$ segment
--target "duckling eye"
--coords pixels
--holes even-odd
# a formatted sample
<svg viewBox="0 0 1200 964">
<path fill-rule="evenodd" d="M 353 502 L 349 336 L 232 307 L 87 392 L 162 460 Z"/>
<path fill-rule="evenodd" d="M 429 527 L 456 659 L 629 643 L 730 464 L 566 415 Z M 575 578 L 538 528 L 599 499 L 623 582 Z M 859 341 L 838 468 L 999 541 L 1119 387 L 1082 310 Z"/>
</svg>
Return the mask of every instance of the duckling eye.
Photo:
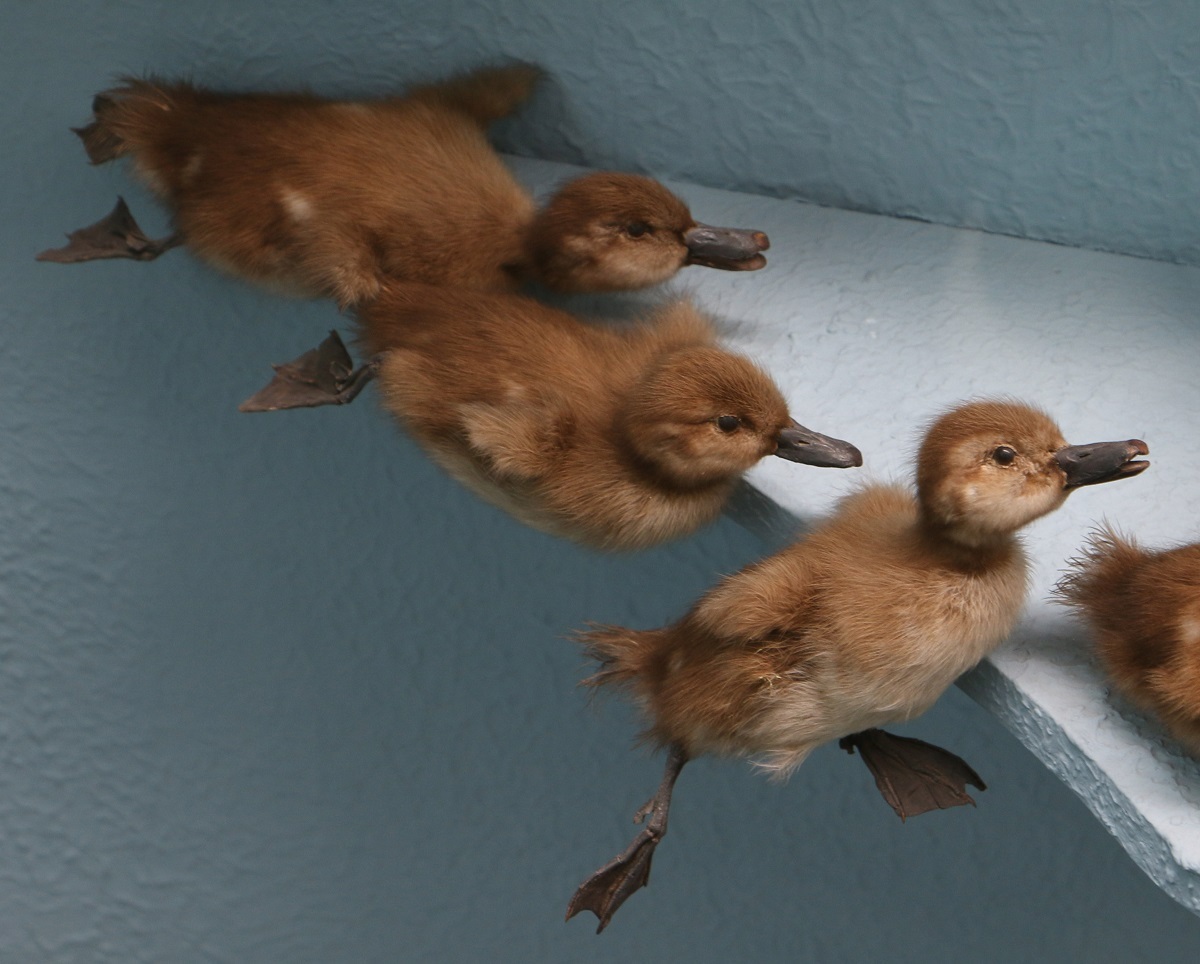
<svg viewBox="0 0 1200 964">
<path fill-rule="evenodd" d="M 992 454 L 992 460 L 999 465 L 1006 466 L 1012 464 L 1016 457 L 1016 451 L 1008 446 L 999 446 Z"/>
<path fill-rule="evenodd" d="M 729 415 L 724 415 L 717 418 L 716 423 L 721 432 L 730 433 L 737 430 L 741 425 L 741 421 L 737 416 Z"/>
<path fill-rule="evenodd" d="M 633 238 L 638 238 L 652 231 L 652 227 L 644 222 L 634 222 L 629 224 L 624 228 L 627 235 Z"/>
</svg>

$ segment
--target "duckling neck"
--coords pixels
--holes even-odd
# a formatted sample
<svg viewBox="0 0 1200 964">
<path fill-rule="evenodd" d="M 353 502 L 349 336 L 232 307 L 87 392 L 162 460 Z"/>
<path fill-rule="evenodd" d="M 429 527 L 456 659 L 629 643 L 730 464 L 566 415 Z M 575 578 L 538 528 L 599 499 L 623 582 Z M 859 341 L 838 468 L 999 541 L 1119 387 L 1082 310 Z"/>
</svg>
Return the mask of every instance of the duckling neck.
<svg viewBox="0 0 1200 964">
<path fill-rule="evenodd" d="M 638 452 L 632 445 L 625 444 L 621 448 L 632 473 L 640 480 L 652 483 L 658 489 L 672 491 L 680 495 L 693 495 L 727 490 L 731 488 L 735 481 L 724 474 L 713 476 L 700 476 L 693 469 L 685 475 L 673 472 L 670 464 Z"/>
<path fill-rule="evenodd" d="M 535 283 L 555 291 L 566 293 L 611 290 L 639 287 L 639 285 L 616 282 L 604 271 L 595 251 L 585 235 L 567 230 L 561 222 L 561 216 L 550 205 L 531 212 L 520 230 L 523 254 L 520 266 L 509 270 L 519 274 L 521 281 Z"/>
<path fill-rule="evenodd" d="M 508 229 L 512 232 L 508 236 L 514 249 L 514 254 L 504 261 L 502 268 L 517 287 L 528 284 L 546 284 L 542 264 L 543 256 L 539 252 L 536 229 L 537 211 L 531 210 Z"/>
<path fill-rule="evenodd" d="M 548 228 L 545 222 L 545 209 L 532 209 L 517 229 L 522 255 L 520 264 L 509 266 L 510 271 L 524 283 L 535 283 L 554 288 L 553 254 L 552 247 L 547 238 Z"/>
<path fill-rule="evenodd" d="M 933 519 L 923 512 L 919 515 L 917 529 L 920 540 L 929 549 L 957 567 L 975 568 L 988 566 L 1011 555 L 1018 547 L 1015 535 L 1009 532 L 994 532 Z"/>
</svg>

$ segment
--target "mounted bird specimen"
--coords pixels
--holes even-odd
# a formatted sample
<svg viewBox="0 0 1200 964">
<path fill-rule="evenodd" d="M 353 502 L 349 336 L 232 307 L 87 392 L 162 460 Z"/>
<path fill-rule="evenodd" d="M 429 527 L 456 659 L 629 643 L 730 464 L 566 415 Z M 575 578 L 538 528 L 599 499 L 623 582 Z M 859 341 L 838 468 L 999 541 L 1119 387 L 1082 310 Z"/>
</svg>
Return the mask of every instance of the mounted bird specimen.
<svg viewBox="0 0 1200 964">
<path fill-rule="evenodd" d="M 72 235 L 68 247 L 41 253 L 38 259 L 65 262 L 121 257 L 149 260 L 179 242 L 221 271 L 292 294 L 332 297 L 345 307 L 375 297 L 388 279 L 483 289 L 513 289 L 531 280 L 562 291 L 601 291 L 643 288 L 667 280 L 689 263 L 733 270 L 754 270 L 764 265 L 768 238 L 758 231 L 712 227 L 695 222 L 685 203 L 653 178 L 608 172 L 585 175 L 562 186 L 540 211 L 484 136 L 488 124 L 513 112 L 529 97 L 542 72 L 532 65 L 518 64 L 475 71 L 398 96 L 366 100 L 333 100 L 306 93 L 226 93 L 154 78 L 125 78 L 123 86 L 96 95 L 93 122 L 77 130 L 94 165 L 129 155 L 135 174 L 172 210 L 177 234 L 150 245 L 126 209 Z"/>
<path fill-rule="evenodd" d="M 384 405 L 442 468 L 482 497 L 534 527 L 606 550 L 641 549 L 684 535 L 716 519 L 742 474 L 767 455 L 815 466 L 846 468 L 862 464 L 855 446 L 810 430 L 794 421 L 778 388 L 761 367 L 719 346 L 714 325 L 687 300 L 661 306 L 631 327 L 595 325 L 526 297 L 407 284 L 391 286 L 358 310 L 362 343 L 372 361 L 352 372 L 349 357 L 337 336 L 278 370 L 272 383 L 241 406 L 245 412 L 348 402 L 372 379 L 378 379 Z"/>
</svg>

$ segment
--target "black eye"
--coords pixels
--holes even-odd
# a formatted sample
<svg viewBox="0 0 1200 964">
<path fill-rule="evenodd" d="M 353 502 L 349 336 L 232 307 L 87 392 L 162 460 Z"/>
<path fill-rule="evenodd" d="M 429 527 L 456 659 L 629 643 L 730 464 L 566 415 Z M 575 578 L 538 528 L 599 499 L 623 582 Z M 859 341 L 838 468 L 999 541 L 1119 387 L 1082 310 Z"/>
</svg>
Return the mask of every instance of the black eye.
<svg viewBox="0 0 1200 964">
<path fill-rule="evenodd" d="M 637 238 L 651 232 L 651 226 L 643 222 L 634 222 L 629 224 L 625 228 L 626 234 L 631 237 Z"/>
<path fill-rule="evenodd" d="M 991 457 L 994 462 L 1000 465 L 1005 466 L 1012 464 L 1015 459 L 1017 454 L 1014 449 L 1008 446 L 1000 446 L 994 450 Z"/>
<path fill-rule="evenodd" d="M 717 418 L 716 423 L 719 429 L 723 432 L 730 433 L 737 430 L 741 425 L 741 421 L 737 416 L 729 415 L 724 415 Z"/>
</svg>

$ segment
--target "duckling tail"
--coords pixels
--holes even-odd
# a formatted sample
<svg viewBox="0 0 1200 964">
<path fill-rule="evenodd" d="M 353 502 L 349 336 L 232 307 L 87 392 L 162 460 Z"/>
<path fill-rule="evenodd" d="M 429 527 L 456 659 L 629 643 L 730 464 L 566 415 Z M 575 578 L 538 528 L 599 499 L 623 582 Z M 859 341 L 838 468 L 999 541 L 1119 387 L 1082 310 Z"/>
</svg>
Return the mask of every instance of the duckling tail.
<svg viewBox="0 0 1200 964">
<path fill-rule="evenodd" d="M 178 85 L 168 86 L 154 80 L 124 77 L 123 86 L 98 93 L 93 100 L 92 108 L 95 120 L 84 127 L 71 129 L 82 139 L 91 164 L 100 164 L 149 146 L 153 131 L 162 129 L 165 113 L 176 107 Z"/>
<path fill-rule="evenodd" d="M 90 162 L 95 166 L 114 159 L 126 153 L 127 149 L 121 138 L 115 134 L 103 120 L 102 115 L 109 112 L 111 101 L 107 100 L 104 94 L 97 94 L 93 101 L 93 110 L 97 119 L 83 127 L 70 129 L 82 140 Z"/>
<path fill-rule="evenodd" d="M 1108 609 L 1119 592 L 1123 589 L 1144 558 L 1144 554 L 1134 541 L 1125 538 L 1107 524 L 1092 532 L 1081 556 L 1069 560 L 1070 570 L 1061 577 L 1053 591 L 1056 601 L 1080 611 L 1098 613 Z"/>
<path fill-rule="evenodd" d="M 612 685 L 631 688 L 644 680 L 656 647 L 655 642 L 661 631 L 636 631 L 617 626 L 594 626 L 587 630 L 576 633 L 572 639 L 584 646 L 585 655 L 600 664 L 596 673 L 584 680 L 584 685 L 595 688 Z"/>
<path fill-rule="evenodd" d="M 466 114 L 483 127 L 515 112 L 531 95 L 543 72 L 541 68 L 526 62 L 506 66 L 484 68 L 438 83 L 416 88 L 404 99 L 440 106 Z"/>
</svg>

